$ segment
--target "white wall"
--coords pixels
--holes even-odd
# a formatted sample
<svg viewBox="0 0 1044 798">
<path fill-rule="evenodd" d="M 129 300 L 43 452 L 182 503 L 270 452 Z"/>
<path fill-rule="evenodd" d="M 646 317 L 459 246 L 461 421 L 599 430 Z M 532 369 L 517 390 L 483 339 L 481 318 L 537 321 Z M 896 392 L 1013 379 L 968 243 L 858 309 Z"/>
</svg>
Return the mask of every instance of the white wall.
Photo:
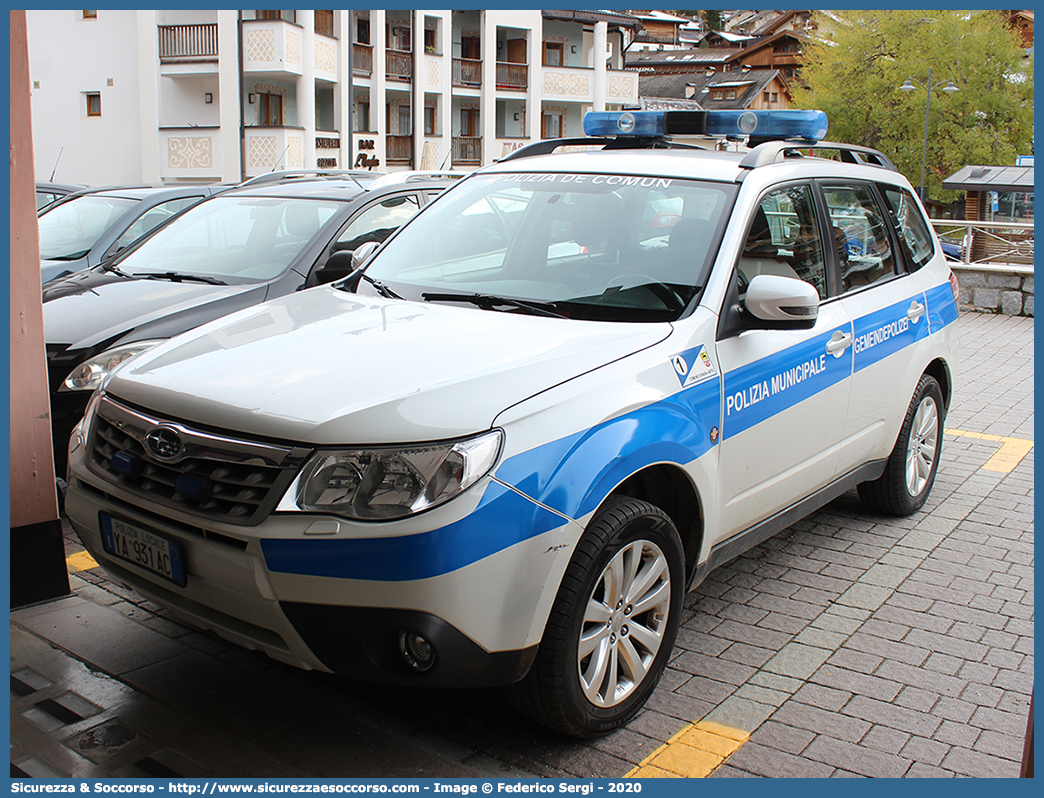
<svg viewBox="0 0 1044 798">
<path fill-rule="evenodd" d="M 159 127 L 214 126 L 220 125 L 219 102 L 220 102 L 218 74 L 206 76 L 169 78 L 161 77 L 159 96 Z M 214 101 L 210 104 L 205 103 L 205 93 L 211 93 Z"/>
<path fill-rule="evenodd" d="M 98 185 L 141 182 L 141 145 L 140 141 L 136 11 L 132 10 L 99 10 L 97 19 L 84 20 L 80 10 L 42 11 L 27 11 L 30 68 L 35 167 L 36 179 L 48 180 L 61 149 L 61 158 L 54 176 L 55 181 Z M 97 91 L 101 96 L 101 116 L 87 118 L 83 93 Z"/>
</svg>

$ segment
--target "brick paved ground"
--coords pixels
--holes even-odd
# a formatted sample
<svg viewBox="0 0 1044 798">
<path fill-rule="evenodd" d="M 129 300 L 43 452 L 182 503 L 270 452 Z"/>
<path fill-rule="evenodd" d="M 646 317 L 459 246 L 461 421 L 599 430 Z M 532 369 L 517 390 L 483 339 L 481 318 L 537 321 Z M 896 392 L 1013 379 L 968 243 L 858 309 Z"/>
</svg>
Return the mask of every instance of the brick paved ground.
<svg viewBox="0 0 1044 798">
<path fill-rule="evenodd" d="M 712 777 L 938 776 L 1018 776 L 1033 680 L 1033 453 L 1016 442 L 1033 440 L 1033 319 L 967 314 L 962 318 L 963 372 L 950 416 L 942 466 L 928 507 L 911 518 L 896 520 L 865 512 L 853 492 L 713 573 L 686 603 L 686 616 L 670 668 L 647 708 L 626 728 L 596 741 L 573 741 L 551 734 L 507 711 L 496 691 L 421 691 L 366 684 L 295 670 L 185 627 L 160 608 L 89 570 L 72 575 L 75 597 L 12 613 L 11 773 L 39 776 L 619 776 L 628 773 L 694 721 L 710 721 L 751 734 Z M 1024 455 L 1008 473 L 983 469 L 1001 449 Z M 668 758 L 676 772 L 687 772 L 683 751 Z M 73 556 L 81 548 L 70 533 L 66 550 Z"/>
</svg>

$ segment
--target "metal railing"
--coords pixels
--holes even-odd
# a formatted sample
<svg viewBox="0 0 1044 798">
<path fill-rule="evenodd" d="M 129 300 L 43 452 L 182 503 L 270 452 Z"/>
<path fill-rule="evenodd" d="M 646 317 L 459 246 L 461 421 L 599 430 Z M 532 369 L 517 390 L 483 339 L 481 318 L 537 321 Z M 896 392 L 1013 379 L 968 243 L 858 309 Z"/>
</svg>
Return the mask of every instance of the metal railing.
<svg viewBox="0 0 1044 798">
<path fill-rule="evenodd" d="M 526 89 L 528 86 L 528 65 L 520 63 L 498 62 L 496 65 L 496 82 L 497 88 L 510 89 Z"/>
<path fill-rule="evenodd" d="M 1032 265 L 1034 257 L 1034 227 L 1033 223 L 972 221 L 962 220 L 944 220 L 932 219 L 931 223 L 940 237 L 961 245 L 960 262 L 967 265 L 987 264 L 994 265 Z"/>
<path fill-rule="evenodd" d="M 390 50 L 386 50 L 386 77 L 390 79 L 409 81 L 412 77 L 412 54 L 406 51 Z"/>
<path fill-rule="evenodd" d="M 218 25 L 214 24 L 199 24 L 158 26 L 159 40 L 159 55 L 161 63 L 196 60 L 215 60 L 218 56 Z"/>
<path fill-rule="evenodd" d="M 482 78 L 481 74 L 482 68 L 482 61 L 473 59 L 453 58 L 453 74 L 452 76 L 453 84 L 457 86 L 472 86 L 476 87 L 481 86 Z"/>
<path fill-rule="evenodd" d="M 456 136 L 452 138 L 452 162 L 455 164 L 460 164 L 481 163 L 481 149 L 482 137 L 470 137 Z"/>
</svg>

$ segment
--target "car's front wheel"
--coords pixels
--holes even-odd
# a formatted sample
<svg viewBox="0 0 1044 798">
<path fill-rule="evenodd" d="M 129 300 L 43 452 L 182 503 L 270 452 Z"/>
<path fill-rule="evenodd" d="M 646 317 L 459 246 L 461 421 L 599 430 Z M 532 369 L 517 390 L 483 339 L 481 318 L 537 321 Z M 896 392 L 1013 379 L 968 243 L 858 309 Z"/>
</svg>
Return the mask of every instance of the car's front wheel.
<svg viewBox="0 0 1044 798">
<path fill-rule="evenodd" d="M 677 636 L 684 582 L 684 556 L 679 536 L 671 520 L 658 508 L 640 499 L 614 498 L 595 517 L 579 541 L 559 589 L 534 665 L 525 679 L 510 690 L 513 705 L 536 721 L 567 734 L 583 737 L 606 733 L 628 722 L 645 703 L 658 683 Z"/>
<path fill-rule="evenodd" d="M 941 389 L 936 379 L 926 374 L 921 377 L 907 412 L 896 443 L 883 474 L 876 480 L 859 484 L 858 490 L 861 500 L 872 509 L 898 516 L 910 515 L 922 507 L 929 495 L 938 469 L 943 437 L 944 404 Z"/>
</svg>

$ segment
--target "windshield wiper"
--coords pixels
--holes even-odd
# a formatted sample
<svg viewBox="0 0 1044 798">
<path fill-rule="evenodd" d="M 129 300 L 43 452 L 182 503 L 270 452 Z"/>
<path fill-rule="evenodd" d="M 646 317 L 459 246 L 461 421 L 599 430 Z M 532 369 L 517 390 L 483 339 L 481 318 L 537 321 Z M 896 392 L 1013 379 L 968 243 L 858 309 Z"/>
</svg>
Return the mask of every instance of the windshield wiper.
<svg viewBox="0 0 1044 798">
<path fill-rule="evenodd" d="M 431 293 L 422 293 L 421 295 L 424 300 L 432 302 L 467 302 L 475 305 L 483 309 L 492 310 L 498 307 L 507 306 L 545 316 L 560 318 L 569 318 L 563 314 L 557 312 L 553 303 L 531 302 L 489 294 Z"/>
<path fill-rule="evenodd" d="M 398 294 L 382 282 L 371 277 L 364 273 L 359 276 L 372 285 L 377 292 L 383 297 L 401 300 L 405 298 Z"/>
<path fill-rule="evenodd" d="M 161 273 L 137 273 L 130 275 L 130 277 L 160 280 L 167 280 L 175 282 L 191 281 L 204 283 L 212 285 L 227 285 L 227 283 L 214 277 L 174 272 L 165 272 Z"/>
</svg>

